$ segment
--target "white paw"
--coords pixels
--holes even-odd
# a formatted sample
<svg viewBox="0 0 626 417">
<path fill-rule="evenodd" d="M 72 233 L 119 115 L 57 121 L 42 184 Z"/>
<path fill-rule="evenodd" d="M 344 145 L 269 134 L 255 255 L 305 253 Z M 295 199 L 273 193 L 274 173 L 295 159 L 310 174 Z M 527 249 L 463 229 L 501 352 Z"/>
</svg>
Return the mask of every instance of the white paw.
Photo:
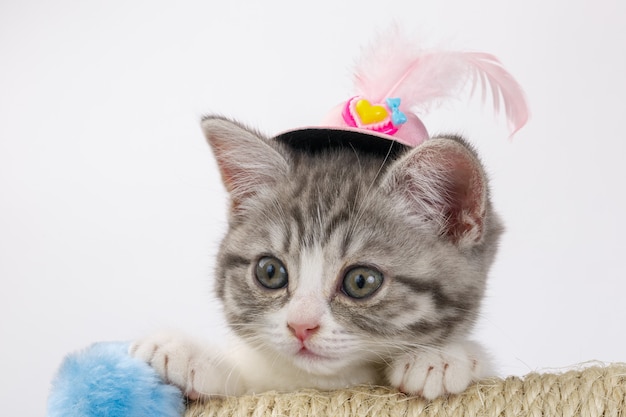
<svg viewBox="0 0 626 417">
<path fill-rule="evenodd" d="M 141 359 L 151 365 L 166 382 L 177 386 L 191 399 L 220 395 L 238 395 L 244 391 L 243 382 L 234 367 L 224 360 L 223 356 L 216 350 L 201 346 L 190 339 L 174 333 L 158 333 L 137 341 L 132 344 L 129 350 L 131 356 Z"/>
<path fill-rule="evenodd" d="M 387 374 L 390 383 L 404 393 L 422 396 L 427 399 L 433 399 L 443 395 L 461 393 L 473 382 L 485 376 L 485 361 L 480 346 L 470 342 L 449 345 L 437 350 L 417 351 L 405 354 L 392 363 Z"/>
</svg>

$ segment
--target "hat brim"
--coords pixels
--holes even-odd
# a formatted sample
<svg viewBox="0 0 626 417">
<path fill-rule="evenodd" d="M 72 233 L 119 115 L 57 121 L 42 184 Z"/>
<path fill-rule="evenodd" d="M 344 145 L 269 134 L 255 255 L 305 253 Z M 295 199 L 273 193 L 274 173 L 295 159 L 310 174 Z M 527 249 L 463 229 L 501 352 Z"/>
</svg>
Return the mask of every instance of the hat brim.
<svg viewBox="0 0 626 417">
<path fill-rule="evenodd" d="M 394 157 L 404 152 L 410 147 L 397 141 L 391 136 L 376 132 L 366 132 L 361 129 L 351 128 L 308 127 L 286 131 L 274 137 L 274 139 L 296 150 L 314 154 L 331 149 L 351 149 L 367 153 L 385 157 L 387 156 Z"/>
</svg>

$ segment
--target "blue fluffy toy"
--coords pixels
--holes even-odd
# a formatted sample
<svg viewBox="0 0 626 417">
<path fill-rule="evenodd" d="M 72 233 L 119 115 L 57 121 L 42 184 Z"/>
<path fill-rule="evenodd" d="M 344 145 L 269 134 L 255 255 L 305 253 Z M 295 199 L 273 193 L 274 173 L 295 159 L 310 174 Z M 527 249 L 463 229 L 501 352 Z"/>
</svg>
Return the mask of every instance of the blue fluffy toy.
<svg viewBox="0 0 626 417">
<path fill-rule="evenodd" d="M 82 351 L 68 355 L 62 364 L 54 380 L 48 402 L 47 417 L 179 417 L 184 413 L 184 402 L 181 390 L 163 382 L 153 369 L 143 361 L 131 357 L 128 353 L 129 344 L 121 342 L 110 342 L 108 343 L 97 343 Z"/>
</svg>

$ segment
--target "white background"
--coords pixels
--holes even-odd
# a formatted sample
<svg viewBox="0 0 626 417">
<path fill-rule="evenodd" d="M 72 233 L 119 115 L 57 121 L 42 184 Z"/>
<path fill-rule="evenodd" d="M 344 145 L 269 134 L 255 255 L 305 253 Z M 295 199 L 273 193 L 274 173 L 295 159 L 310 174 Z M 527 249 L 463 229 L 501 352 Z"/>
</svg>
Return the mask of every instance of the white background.
<svg viewBox="0 0 626 417">
<path fill-rule="evenodd" d="M 132 339 L 159 328 L 172 327 L 216 339 L 223 323 L 211 293 L 212 262 L 225 227 L 226 198 L 213 159 L 197 125 L 202 113 L 216 112 L 236 117 L 270 134 L 317 123 L 333 105 L 351 96 L 350 70 L 360 48 L 393 20 L 427 39 L 427 44 L 491 52 L 498 56 L 526 89 L 533 114 L 530 123 L 510 142 L 503 119 L 463 99 L 424 118 L 430 131 L 463 133 L 478 147 L 492 179 L 494 204 L 508 225 L 499 257 L 492 271 L 488 297 L 476 335 L 493 353 L 503 374 L 524 374 L 532 370 L 566 366 L 590 360 L 626 361 L 626 309 L 625 198 L 626 3 L 620 0 L 430 1 L 279 2 L 203 1 L 53 1 L 5 0 L 0 3 L 0 369 L 0 414 L 43 416 L 50 379 L 64 355 L 98 341 Z"/>
</svg>

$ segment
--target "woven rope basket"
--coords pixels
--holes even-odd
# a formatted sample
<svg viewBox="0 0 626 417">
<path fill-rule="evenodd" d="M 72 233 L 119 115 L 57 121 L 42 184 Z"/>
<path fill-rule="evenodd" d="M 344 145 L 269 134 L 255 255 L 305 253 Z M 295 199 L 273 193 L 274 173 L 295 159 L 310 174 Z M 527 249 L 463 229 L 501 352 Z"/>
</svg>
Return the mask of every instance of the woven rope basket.
<svg viewBox="0 0 626 417">
<path fill-rule="evenodd" d="M 595 366 L 563 373 L 532 373 L 522 378 L 490 379 L 482 381 L 470 387 L 462 394 L 437 399 L 429 402 L 417 397 L 409 397 L 388 388 L 380 387 L 357 387 L 350 389 L 327 392 L 308 390 L 286 393 L 267 392 L 263 394 L 210 400 L 205 403 L 190 403 L 184 417 L 255 417 L 270 416 L 274 417 L 291 416 L 295 417 L 326 416 L 339 417 L 346 416 L 416 416 L 457 416 L 461 417 L 488 416 L 516 417 L 521 416 L 554 416 L 613 417 L 626 416 L 626 364 L 615 364 L 608 366 Z"/>
</svg>

